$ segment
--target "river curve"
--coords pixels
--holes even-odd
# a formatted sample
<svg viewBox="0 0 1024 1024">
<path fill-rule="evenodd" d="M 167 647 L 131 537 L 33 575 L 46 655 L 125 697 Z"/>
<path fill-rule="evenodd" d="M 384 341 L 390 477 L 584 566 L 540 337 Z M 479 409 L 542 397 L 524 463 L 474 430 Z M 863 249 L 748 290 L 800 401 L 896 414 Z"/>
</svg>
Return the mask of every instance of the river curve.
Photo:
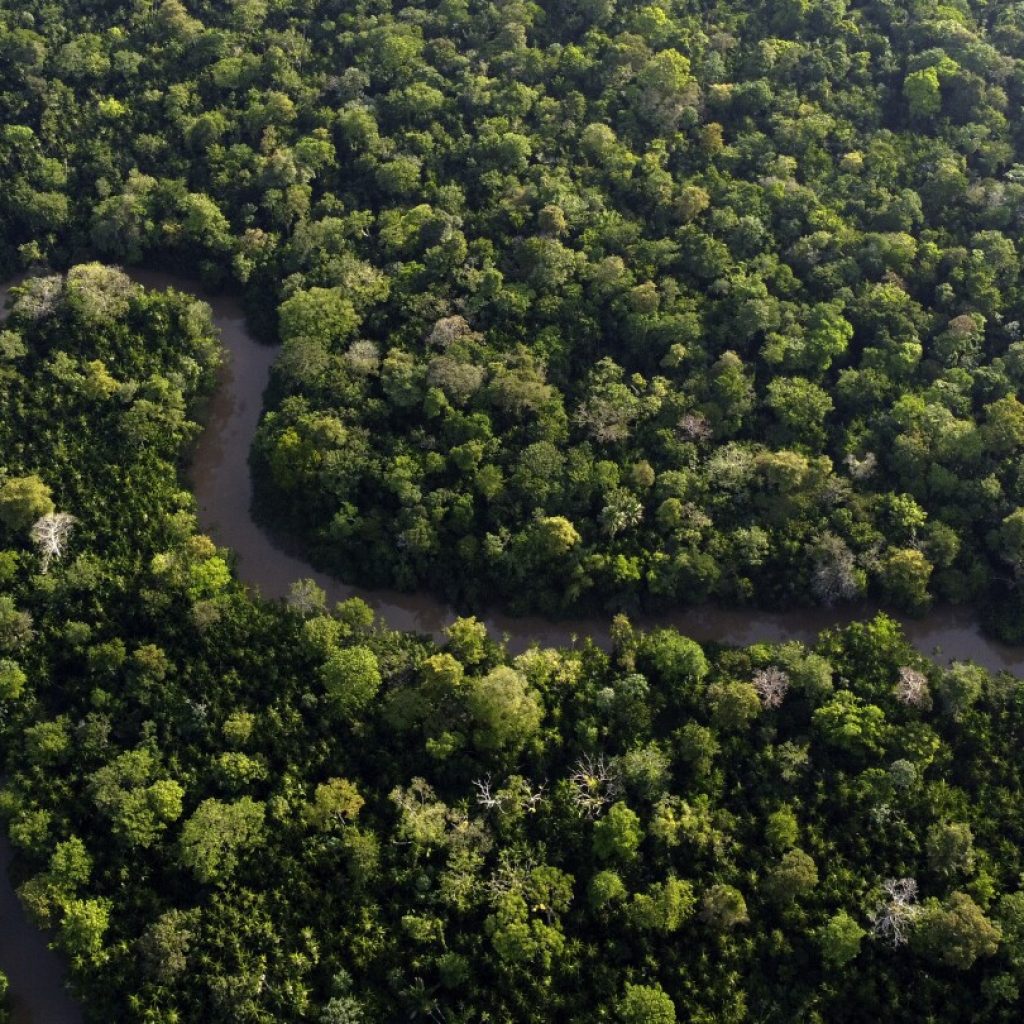
<svg viewBox="0 0 1024 1024">
<path fill-rule="evenodd" d="M 165 273 L 132 269 L 129 276 L 147 288 L 173 288 L 203 298 L 211 307 L 226 355 L 189 470 L 201 528 L 221 546 L 233 551 L 238 577 L 266 599 L 284 598 L 295 579 L 313 578 L 333 603 L 354 596 L 362 597 L 388 627 L 442 637 L 444 628 L 459 612 L 434 597 L 355 587 L 318 571 L 283 547 L 252 519 L 250 505 L 252 487 L 248 456 L 259 421 L 276 349 L 258 342 L 248 331 L 240 302 L 232 296 L 206 294 L 197 282 Z M 12 1024 L 82 1024 L 82 1010 L 66 992 L 67 970 L 63 960 L 47 946 L 45 936 L 30 924 L 6 876 L 13 851 L 8 841 L 0 836 L 0 967 L 9 977 Z M 637 617 L 634 623 L 645 628 L 670 626 L 699 641 L 738 645 L 789 640 L 814 641 L 820 631 L 872 615 L 878 607 L 864 604 L 841 609 L 801 608 L 776 612 L 708 607 Z M 1007 670 L 1024 677 L 1024 648 L 1007 646 L 983 635 L 977 618 L 966 608 L 941 607 L 918 619 L 895 615 L 918 650 L 941 661 L 970 659 L 992 670 Z M 481 616 L 493 636 L 505 637 L 511 651 L 519 652 L 534 644 L 559 647 L 589 636 L 605 647 L 608 643 L 608 618 L 549 619 L 489 613 Z M 18 279 L 0 287 L 0 320 L 7 291 Z"/>
<path fill-rule="evenodd" d="M 355 596 L 363 598 L 389 628 L 427 633 L 437 638 L 458 613 L 454 608 L 430 596 L 360 588 L 320 572 L 283 547 L 251 518 L 250 501 L 252 488 L 248 460 L 276 350 L 257 341 L 247 330 L 241 304 L 231 296 L 206 296 L 195 282 L 156 272 L 132 271 L 132 278 L 149 287 L 172 287 L 198 295 L 210 304 L 228 356 L 189 470 L 201 526 L 219 545 L 233 550 L 240 579 L 271 600 L 285 596 L 295 579 L 313 578 L 332 602 Z M 738 645 L 789 640 L 813 642 L 822 630 L 872 616 L 879 608 L 865 603 L 837 609 L 797 608 L 776 612 L 708 606 L 634 618 L 635 624 L 647 628 L 669 625 L 699 641 Z M 1024 677 L 1024 648 L 1005 645 L 984 635 L 976 616 L 968 608 L 940 607 L 917 619 L 896 614 L 912 643 L 923 653 L 939 661 L 972 660 L 991 670 L 1007 670 Z M 516 653 L 535 643 L 545 646 L 566 645 L 587 636 L 607 646 L 610 616 L 549 620 L 539 617 L 515 617 L 493 612 L 481 616 L 494 637 L 506 636 L 510 650 Z"/>
</svg>

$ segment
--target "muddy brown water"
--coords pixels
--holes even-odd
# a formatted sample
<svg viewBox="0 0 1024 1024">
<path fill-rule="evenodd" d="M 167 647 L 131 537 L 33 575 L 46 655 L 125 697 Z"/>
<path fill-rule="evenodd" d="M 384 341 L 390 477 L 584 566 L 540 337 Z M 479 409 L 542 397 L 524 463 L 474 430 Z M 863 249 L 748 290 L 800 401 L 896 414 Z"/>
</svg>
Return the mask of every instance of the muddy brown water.
<svg viewBox="0 0 1024 1024">
<path fill-rule="evenodd" d="M 300 557 L 290 552 L 250 518 L 251 483 L 248 458 L 276 350 L 255 340 L 248 331 L 239 301 L 231 297 L 201 295 L 210 304 L 228 356 L 191 467 L 191 481 L 198 504 L 200 525 L 217 543 L 234 551 L 240 578 L 267 598 L 284 598 L 295 579 L 312 578 L 325 590 L 331 602 L 357 595 L 367 601 L 381 620 L 394 629 L 412 630 L 440 637 L 445 626 L 458 615 L 454 608 L 428 595 L 359 588 L 317 571 Z M 642 627 L 671 626 L 699 641 L 739 645 L 796 639 L 812 643 L 821 630 L 871 616 L 878 608 L 863 604 L 838 610 L 798 608 L 774 612 L 708 607 L 638 617 L 633 621 Z M 1009 647 L 983 635 L 976 617 L 966 608 L 937 608 L 919 619 L 896 615 L 917 649 L 941 661 L 970 659 L 992 670 L 1006 669 L 1024 675 L 1024 648 Z M 552 620 L 536 617 L 515 617 L 493 612 L 481 616 L 494 636 L 507 636 L 510 649 L 516 653 L 535 643 L 545 646 L 565 645 L 588 636 L 606 646 L 610 616 Z M 153 272 L 133 272 L 134 278 L 149 287 L 172 287 L 200 294 L 193 282 Z"/>
<path fill-rule="evenodd" d="M 248 331 L 240 303 L 234 296 L 209 295 L 194 281 L 159 272 L 131 270 L 131 277 L 148 288 L 173 288 L 199 296 L 209 303 L 227 355 L 189 471 L 201 527 L 217 544 L 233 550 L 240 579 L 267 599 L 284 598 L 294 580 L 310 578 L 325 590 L 331 602 L 361 596 L 388 627 L 441 637 L 445 626 L 458 615 L 456 609 L 428 595 L 360 588 L 318 571 L 284 547 L 252 519 L 250 511 L 251 482 L 248 458 L 276 350 L 257 341 Z M 10 978 L 15 1024 L 80 1024 L 81 1012 L 65 993 L 66 970 L 62 960 L 47 947 L 45 938 L 29 924 L 5 876 L 11 853 L 7 840 L 0 840 L 0 967 Z M 878 607 L 863 604 L 841 609 L 786 608 L 775 612 L 705 607 L 634 618 L 635 625 L 647 628 L 670 626 L 699 641 L 737 645 L 788 640 L 814 641 L 821 630 L 871 616 Z M 1007 670 L 1024 677 L 1024 648 L 1007 646 L 983 635 L 977 618 L 967 609 L 944 607 L 917 618 L 895 615 L 917 649 L 941 662 L 970 659 L 992 670 Z M 519 652 L 534 644 L 552 646 L 567 645 L 589 637 L 606 647 L 610 616 L 550 620 L 539 617 L 514 617 L 495 612 L 480 616 L 495 637 L 505 637 L 512 652 Z M 0 290 L 0 307 L 10 284 Z"/>
</svg>

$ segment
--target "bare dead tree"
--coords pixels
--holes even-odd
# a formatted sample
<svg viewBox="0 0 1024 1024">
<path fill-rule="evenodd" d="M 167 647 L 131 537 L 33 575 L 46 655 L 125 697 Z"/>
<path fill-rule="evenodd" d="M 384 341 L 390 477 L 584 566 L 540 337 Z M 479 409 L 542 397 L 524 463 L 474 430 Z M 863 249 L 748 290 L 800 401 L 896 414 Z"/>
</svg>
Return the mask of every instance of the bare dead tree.
<svg viewBox="0 0 1024 1024">
<path fill-rule="evenodd" d="M 21 293 L 14 304 L 12 312 L 21 317 L 35 321 L 49 315 L 57 308 L 63 293 L 64 281 L 60 274 L 28 278 L 22 286 Z"/>
<path fill-rule="evenodd" d="M 326 594 L 313 579 L 305 578 L 294 581 L 290 587 L 286 602 L 290 609 L 305 617 L 321 612 L 326 608 Z"/>
<path fill-rule="evenodd" d="M 752 684 L 760 697 L 763 707 L 767 709 L 772 709 L 780 707 L 790 687 L 790 677 L 785 671 L 774 665 L 754 673 Z"/>
<path fill-rule="evenodd" d="M 534 813 L 544 798 L 547 785 L 543 783 L 536 787 L 530 780 L 518 775 L 514 775 L 507 780 L 504 789 L 499 792 L 499 797 L 514 804 L 519 811 Z"/>
<path fill-rule="evenodd" d="M 472 784 L 477 790 L 476 803 L 488 810 L 495 809 L 500 811 L 504 802 L 504 797 L 500 794 L 496 794 L 492 793 L 492 784 L 490 774 L 482 779 L 473 780 Z"/>
<path fill-rule="evenodd" d="M 900 827 L 905 824 L 904 818 L 890 802 L 882 802 L 871 808 L 869 815 L 872 822 L 878 829 L 891 833 L 894 828 Z"/>
<path fill-rule="evenodd" d="M 445 350 L 456 340 L 472 333 L 472 327 L 462 315 L 453 315 L 436 321 L 427 339 L 427 345 Z"/>
<path fill-rule="evenodd" d="M 70 513 L 57 512 L 46 514 L 36 521 L 29 535 L 38 548 L 42 557 L 42 572 L 47 573 L 51 561 L 60 559 L 65 552 L 68 538 L 77 520 Z"/>
<path fill-rule="evenodd" d="M 814 594 L 821 603 L 827 606 L 854 598 L 859 592 L 854 555 L 843 540 L 833 534 L 826 534 L 817 545 L 811 586 Z"/>
<path fill-rule="evenodd" d="M 535 789 L 531 787 L 527 780 L 524 780 L 524 785 L 522 789 L 522 794 L 525 810 L 529 813 L 535 813 L 545 795 L 546 783 L 543 783 Z"/>
<path fill-rule="evenodd" d="M 685 440 L 695 442 L 708 440 L 712 434 L 711 426 L 705 417 L 698 413 L 685 413 L 680 418 L 677 424 L 677 428 L 681 437 Z"/>
<path fill-rule="evenodd" d="M 581 815 L 591 818 L 596 817 L 622 791 L 621 774 L 615 759 L 605 759 L 603 753 L 595 758 L 588 754 L 577 762 L 570 776 L 570 781 L 574 788 L 574 801 Z"/>
<path fill-rule="evenodd" d="M 913 707 L 930 707 L 931 699 L 927 676 L 922 672 L 907 666 L 899 668 L 899 677 L 895 687 L 896 698 L 903 704 Z"/>
<path fill-rule="evenodd" d="M 380 366 L 380 351 L 378 346 L 375 342 L 366 340 L 357 340 L 350 345 L 343 357 L 346 363 L 353 371 L 366 376 L 376 374 Z"/>
<path fill-rule="evenodd" d="M 920 906 L 916 903 L 918 891 L 917 881 L 909 877 L 899 879 L 888 879 L 882 884 L 885 898 L 872 917 L 872 928 L 875 935 L 897 947 L 907 943 L 913 922 L 920 912 Z"/>
<path fill-rule="evenodd" d="M 517 775 L 511 776 L 506 782 L 504 788 L 494 791 L 491 776 L 486 777 L 472 781 L 472 785 L 477 789 L 476 801 L 478 805 L 488 810 L 504 811 L 511 805 L 522 811 L 534 813 L 545 795 L 546 783 L 535 788 L 529 780 Z"/>
<path fill-rule="evenodd" d="M 590 395 L 581 403 L 576 412 L 574 418 L 578 425 L 589 433 L 594 440 L 607 444 L 626 440 L 630 435 L 631 429 L 640 412 L 639 402 L 623 400 L 621 396 L 611 396 L 600 393 Z"/>
</svg>

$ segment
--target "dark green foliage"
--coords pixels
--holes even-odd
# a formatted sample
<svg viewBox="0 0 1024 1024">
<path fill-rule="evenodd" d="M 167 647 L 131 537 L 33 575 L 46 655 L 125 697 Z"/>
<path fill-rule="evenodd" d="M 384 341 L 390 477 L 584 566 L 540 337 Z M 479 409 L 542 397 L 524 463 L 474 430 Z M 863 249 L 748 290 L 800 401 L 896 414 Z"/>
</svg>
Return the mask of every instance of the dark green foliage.
<svg viewBox="0 0 1024 1024">
<path fill-rule="evenodd" d="M 444 646 L 384 629 L 359 601 L 329 611 L 317 587 L 299 583 L 288 606 L 254 600 L 231 575 L 230 556 L 201 535 L 179 470 L 218 360 L 206 308 L 185 297 L 146 295 L 112 267 L 81 262 L 64 277 L 41 271 L 89 257 L 175 268 L 242 289 L 255 326 L 282 344 L 254 454 L 262 516 L 299 534 L 318 562 L 364 581 L 549 611 L 726 602 L 835 604 L 869 595 L 917 612 L 934 600 L 986 603 L 1001 634 L 1024 637 L 1024 299 L 1018 238 L 1024 201 L 1024 18 L 1014 4 L 800 1 L 710 4 L 613 2 L 387 4 L 330 0 L 168 0 L 134 4 L 0 0 L 0 272 L 34 268 L 0 334 L 0 800 L 22 902 L 67 955 L 88 1017 L 95 1021 L 674 1024 L 1018 1021 L 1024 970 L 1021 683 L 971 666 L 925 664 L 885 616 L 800 644 L 709 651 L 669 630 L 642 636 L 617 619 L 614 657 L 589 644 L 512 656 L 473 619 L 456 621 Z M 48 516 L 73 516 L 67 550 L 45 557 L 33 526 Z"/>
<path fill-rule="evenodd" d="M 193 430 L 185 415 L 209 380 L 214 354 L 202 309 L 184 297 L 147 295 L 98 267 L 72 274 L 76 295 L 59 279 L 26 286 L 9 325 L 25 339 L 27 374 L 6 377 L 8 479 L 39 474 L 78 523 L 68 551 L 44 572 L 23 531 L 0 523 L 5 568 L 0 599 L 4 774 L 0 811 L 15 850 L 20 895 L 35 920 L 54 930 L 91 1020 L 272 1021 L 386 1021 L 428 1016 L 453 1021 L 742 1021 L 753 1016 L 796 1021 L 1013 1021 L 1024 974 L 1019 739 L 1024 723 L 1019 682 L 964 664 L 944 669 L 921 660 L 886 617 L 826 634 L 813 652 L 796 643 L 715 652 L 666 630 L 644 635 L 617 618 L 614 656 L 590 645 L 511 656 L 472 618 L 453 622 L 444 645 L 381 628 L 359 601 L 327 611 L 317 589 L 304 583 L 281 605 L 253 600 L 230 575 L 223 553 L 197 531 L 174 464 Z M 917 881 L 904 913 L 907 942 L 894 946 L 881 924 L 894 878 Z M 121 429 L 141 400 L 160 429 L 144 446 L 125 447 Z M 84 392 L 91 359 L 117 384 Z"/>
<path fill-rule="evenodd" d="M 933 601 L 987 601 L 991 623 L 1009 638 L 1022 635 L 1021 544 L 1024 355 L 1019 212 L 1024 196 L 1019 115 L 1024 50 L 1016 8 L 968 1 L 952 6 L 833 1 L 644 5 L 634 0 L 567 5 L 265 3 L 169 0 L 131 10 L 77 0 L 6 2 L 0 16 L 0 268 L 65 262 L 88 247 L 113 261 L 158 263 L 242 287 L 259 330 L 284 342 L 255 455 L 262 515 L 302 536 L 317 562 L 364 581 L 540 610 L 696 603 L 844 602 L 867 594 L 914 612 Z M 162 431 L 145 394 L 123 428 L 136 445 Z M 111 295 L 75 306 L 84 323 L 117 307 Z M 17 366 L 22 339 L 3 331 L 0 358 Z M 90 394 L 115 386 L 98 367 L 83 374 Z"/>
</svg>

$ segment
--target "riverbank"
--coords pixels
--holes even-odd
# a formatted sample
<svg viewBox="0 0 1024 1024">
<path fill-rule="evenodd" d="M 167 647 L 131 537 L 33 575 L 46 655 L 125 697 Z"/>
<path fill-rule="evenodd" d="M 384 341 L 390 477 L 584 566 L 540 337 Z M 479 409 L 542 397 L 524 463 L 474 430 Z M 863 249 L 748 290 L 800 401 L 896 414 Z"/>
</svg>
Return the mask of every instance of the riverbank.
<svg viewBox="0 0 1024 1024">
<path fill-rule="evenodd" d="M 48 947 L 47 936 L 28 919 L 12 885 L 8 881 L 8 873 L 13 857 L 13 849 L 6 838 L 0 838 L 0 968 L 6 975 L 10 985 L 8 998 L 11 1024 L 83 1024 L 83 1011 L 67 991 L 68 971 L 64 960 Z"/>
<path fill-rule="evenodd" d="M 233 296 L 205 296 L 194 282 L 157 272 L 131 271 L 133 278 L 148 287 L 172 287 L 200 295 L 211 305 L 227 355 L 218 390 L 210 401 L 208 419 L 195 451 L 190 473 L 202 529 L 220 545 L 234 552 L 239 578 L 267 598 L 284 598 L 295 579 L 313 578 L 332 602 L 355 596 L 363 598 L 389 627 L 440 636 L 458 612 L 432 596 L 359 588 L 316 570 L 299 555 L 290 552 L 252 519 L 250 504 L 252 486 L 248 460 L 276 350 L 260 342 L 248 332 L 241 304 Z M 669 626 L 699 641 L 744 646 L 752 643 L 797 640 L 812 643 L 822 630 L 871 617 L 879 608 L 865 603 L 841 608 L 800 608 L 781 612 L 703 607 L 635 618 L 635 625 L 645 628 Z M 894 614 L 917 649 L 938 661 L 972 660 L 993 671 L 1004 670 L 1024 676 L 1024 648 L 1011 647 L 984 635 L 977 617 L 967 608 L 936 608 L 920 619 Z M 494 636 L 507 636 L 510 649 L 517 653 L 534 643 L 556 647 L 586 636 L 606 646 L 610 617 L 584 617 L 553 621 L 536 616 L 518 617 L 492 613 L 481 616 Z"/>
<path fill-rule="evenodd" d="M 247 456 L 262 412 L 262 400 L 277 352 L 250 335 L 240 303 L 233 296 L 205 296 L 194 282 L 157 272 L 131 271 L 132 278 L 150 288 L 172 287 L 198 295 L 210 304 L 226 353 L 218 387 L 207 405 L 205 427 L 196 446 L 189 471 L 202 530 L 234 554 L 239 579 L 268 599 L 283 598 L 296 579 L 313 578 L 333 602 L 356 596 L 365 600 L 388 627 L 441 637 L 445 626 L 457 616 L 457 610 L 431 597 L 355 587 L 313 569 L 301 556 L 288 551 L 251 518 L 251 481 Z M 83 1012 L 66 993 L 67 968 L 25 916 L 11 885 L 0 883 L 0 968 L 10 977 L 14 1024 L 81 1024 Z M 842 609 L 801 609 L 779 612 L 704 607 L 635 619 L 643 629 L 669 625 L 698 641 L 737 645 L 797 639 L 810 643 L 824 629 L 871 616 L 878 608 L 862 605 Z M 917 649 L 939 661 L 970 659 L 990 669 L 1024 675 L 1024 648 L 1012 648 L 984 636 L 977 618 L 968 609 L 941 608 L 917 620 L 896 615 Z M 576 638 L 591 637 L 601 644 L 608 643 L 608 616 L 551 621 L 538 617 L 514 617 L 496 613 L 482 616 L 494 636 L 505 636 L 513 653 L 536 643 L 546 646 L 569 645 Z M 4 883 L 12 851 L 6 841 L 0 841 L 0 866 Z M 0 309 L 4 301 L 11 282 L 0 290 Z"/>
</svg>

